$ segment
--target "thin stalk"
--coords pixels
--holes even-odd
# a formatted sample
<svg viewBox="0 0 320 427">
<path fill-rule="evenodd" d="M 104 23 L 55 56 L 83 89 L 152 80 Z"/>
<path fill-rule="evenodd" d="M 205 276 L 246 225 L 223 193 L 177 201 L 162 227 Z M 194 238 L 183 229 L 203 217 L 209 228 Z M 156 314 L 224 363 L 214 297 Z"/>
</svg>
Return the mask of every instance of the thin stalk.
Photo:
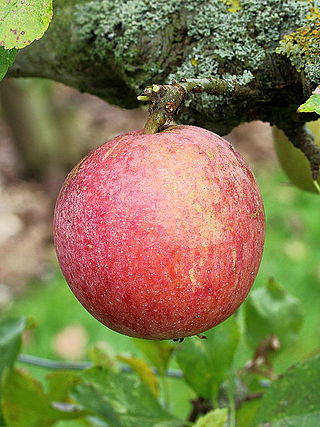
<svg viewBox="0 0 320 427">
<path fill-rule="evenodd" d="M 65 362 L 43 358 L 31 355 L 25 354 L 20 354 L 18 358 L 18 362 L 26 364 L 36 366 L 41 368 L 57 370 L 83 370 L 92 367 L 93 365 L 90 361 L 74 362 Z M 167 370 L 164 374 L 159 373 L 158 369 L 153 369 L 153 373 L 162 377 L 183 378 L 183 375 L 181 371 L 172 369 Z M 131 368 L 124 366 L 120 369 L 124 372 L 133 372 Z"/>
<path fill-rule="evenodd" d="M 186 97 L 190 93 L 201 93 L 203 92 L 214 95 L 225 95 L 229 93 L 233 93 L 238 96 L 248 97 L 257 96 L 258 92 L 250 87 L 242 85 L 236 80 L 225 80 L 221 78 L 206 78 L 202 79 L 183 79 L 179 82 L 171 84 L 147 86 L 141 94 L 136 98 L 140 101 L 149 102 L 149 116 L 144 129 L 144 134 L 153 134 L 162 130 L 170 123 L 181 108 Z"/>
<path fill-rule="evenodd" d="M 169 410 L 170 408 L 170 395 L 169 388 L 168 377 L 169 371 L 168 371 L 161 373 L 161 381 L 163 393 L 164 407 Z"/>
<path fill-rule="evenodd" d="M 235 379 L 234 370 L 232 367 L 230 374 L 230 376 L 228 380 L 227 392 L 229 404 L 229 427 L 236 427 L 236 412 L 235 391 Z"/>
</svg>

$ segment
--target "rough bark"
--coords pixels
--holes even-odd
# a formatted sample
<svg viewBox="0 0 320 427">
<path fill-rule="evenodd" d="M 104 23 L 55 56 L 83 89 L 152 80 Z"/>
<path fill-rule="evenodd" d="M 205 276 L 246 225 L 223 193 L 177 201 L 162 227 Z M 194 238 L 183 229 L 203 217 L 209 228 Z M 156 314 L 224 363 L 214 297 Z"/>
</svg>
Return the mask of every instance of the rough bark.
<svg viewBox="0 0 320 427">
<path fill-rule="evenodd" d="M 184 78 L 198 78 L 219 77 L 232 84 L 234 80 L 251 90 L 215 95 L 203 93 L 190 96 L 178 118 L 185 123 L 196 124 L 210 129 L 224 135 L 241 122 L 258 119 L 274 123 L 281 127 L 294 127 L 296 123 L 316 118 L 310 114 L 297 114 L 296 110 L 320 80 L 320 68 L 317 47 L 320 39 L 318 34 L 300 42 L 306 31 L 320 31 L 316 12 L 309 0 L 244 0 L 240 1 L 218 0 L 159 0 L 153 3 L 146 0 L 77 0 L 56 0 L 53 21 L 45 36 L 20 52 L 8 76 L 37 76 L 56 80 L 98 96 L 112 103 L 129 109 L 138 105 L 136 98 L 146 85 L 167 83 Z"/>
</svg>

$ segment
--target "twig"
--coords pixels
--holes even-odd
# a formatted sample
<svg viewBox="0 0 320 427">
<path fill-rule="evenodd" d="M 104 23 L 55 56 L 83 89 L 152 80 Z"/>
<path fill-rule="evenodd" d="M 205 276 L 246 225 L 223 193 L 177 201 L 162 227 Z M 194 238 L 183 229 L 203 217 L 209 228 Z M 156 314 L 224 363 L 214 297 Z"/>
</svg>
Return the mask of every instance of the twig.
<svg viewBox="0 0 320 427">
<path fill-rule="evenodd" d="M 231 81 L 226 81 L 225 79 L 217 78 L 208 78 L 206 79 L 182 79 L 179 83 L 187 92 L 200 93 L 204 92 L 209 94 L 218 95 L 223 95 L 229 93 L 233 93 L 234 95 L 247 97 L 258 96 L 258 91 L 250 88 L 250 87 L 239 84 L 235 79 Z"/>
<path fill-rule="evenodd" d="M 75 370 L 77 371 L 86 369 L 92 367 L 93 365 L 90 361 L 76 362 L 63 362 L 35 356 L 26 354 L 20 354 L 18 358 L 19 362 L 44 368 L 56 370 Z M 183 374 L 180 370 L 169 369 L 166 376 L 174 378 L 183 378 Z M 131 368 L 126 366 L 122 366 L 121 369 L 124 372 L 133 372 Z M 153 368 L 153 372 L 157 375 L 159 375 L 159 371 Z"/>
<path fill-rule="evenodd" d="M 257 392 L 253 393 L 250 393 L 245 396 L 242 401 L 242 403 L 248 401 L 250 401 L 262 398 L 264 394 L 263 392 Z"/>
<path fill-rule="evenodd" d="M 200 415 L 203 415 L 207 413 L 211 410 L 213 409 L 213 407 L 212 402 L 208 399 L 202 397 L 198 397 L 198 398 L 192 400 L 191 402 L 192 404 L 192 408 L 190 413 L 188 417 L 188 422 L 195 422 Z"/>
<path fill-rule="evenodd" d="M 250 87 L 241 85 L 235 80 L 228 81 L 220 78 L 209 78 L 207 79 L 183 79 L 179 82 L 168 85 L 154 85 L 146 87 L 142 93 L 137 99 L 141 101 L 145 101 L 149 102 L 149 117 L 144 128 L 145 134 L 154 134 L 161 130 L 171 122 L 174 115 L 178 113 L 188 93 L 200 93 L 204 92 L 215 95 L 223 95 L 229 93 L 233 93 L 238 96 L 250 97 L 259 94 L 256 90 L 251 89 Z"/>
<path fill-rule="evenodd" d="M 89 362 L 62 362 L 48 359 L 26 354 L 20 354 L 18 358 L 19 362 L 40 367 L 45 368 L 56 370 L 83 370 L 88 368 L 93 365 Z"/>
<path fill-rule="evenodd" d="M 253 359 L 246 363 L 245 370 L 250 371 L 257 374 L 265 376 L 273 380 L 277 379 L 277 375 L 274 373 L 271 361 L 270 359 L 273 353 L 279 351 L 280 347 L 280 341 L 275 335 L 271 335 L 264 340 L 257 348 L 254 355 Z"/>
</svg>

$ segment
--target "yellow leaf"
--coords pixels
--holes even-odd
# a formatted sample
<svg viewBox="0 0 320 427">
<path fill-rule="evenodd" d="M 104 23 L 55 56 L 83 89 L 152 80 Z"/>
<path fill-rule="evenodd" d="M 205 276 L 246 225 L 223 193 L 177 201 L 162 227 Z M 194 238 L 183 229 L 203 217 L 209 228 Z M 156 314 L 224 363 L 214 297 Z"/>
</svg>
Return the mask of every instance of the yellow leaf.
<svg viewBox="0 0 320 427">
<path fill-rule="evenodd" d="M 131 357 L 122 355 L 117 355 L 117 359 L 125 363 L 131 367 L 139 376 L 142 382 L 147 386 L 154 396 L 158 397 L 159 393 L 159 388 L 158 381 L 155 375 L 152 370 L 147 363 L 143 360 L 135 357 Z"/>
</svg>

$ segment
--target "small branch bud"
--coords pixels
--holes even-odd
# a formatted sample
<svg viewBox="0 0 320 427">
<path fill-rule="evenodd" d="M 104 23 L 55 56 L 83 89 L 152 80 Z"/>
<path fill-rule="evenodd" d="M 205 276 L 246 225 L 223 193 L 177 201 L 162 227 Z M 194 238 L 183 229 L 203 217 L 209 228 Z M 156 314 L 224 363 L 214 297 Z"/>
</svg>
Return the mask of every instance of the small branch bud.
<svg viewBox="0 0 320 427">
<path fill-rule="evenodd" d="M 156 93 L 159 93 L 161 88 L 159 85 L 155 85 L 155 83 L 152 87 L 152 91 Z"/>
<path fill-rule="evenodd" d="M 145 95 L 139 95 L 137 98 L 137 100 L 142 101 L 150 101 L 150 97 Z"/>
</svg>

